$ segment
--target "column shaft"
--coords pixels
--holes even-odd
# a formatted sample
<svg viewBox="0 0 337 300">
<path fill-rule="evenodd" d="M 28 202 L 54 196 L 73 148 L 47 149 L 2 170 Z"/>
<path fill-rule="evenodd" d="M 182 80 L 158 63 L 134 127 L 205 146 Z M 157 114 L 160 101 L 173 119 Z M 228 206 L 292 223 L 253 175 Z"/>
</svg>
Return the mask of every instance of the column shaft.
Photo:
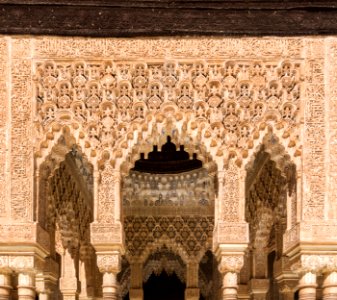
<svg viewBox="0 0 337 300">
<path fill-rule="evenodd" d="M 0 300 L 9 300 L 11 292 L 12 287 L 11 284 L 11 278 L 10 274 L 0 274 Z"/>
<path fill-rule="evenodd" d="M 238 287 L 237 282 L 237 273 L 235 272 L 227 272 L 224 274 L 223 281 L 223 286 L 222 288 L 223 298 L 221 299 L 226 300 L 237 300 L 237 291 Z"/>
<path fill-rule="evenodd" d="M 117 300 L 117 284 L 116 275 L 115 273 L 111 273 L 105 272 L 103 276 L 103 287 L 102 285 L 103 291 L 103 299 L 106 300 Z"/>
<path fill-rule="evenodd" d="M 18 300 L 35 300 L 35 275 L 31 273 L 19 273 L 18 278 Z"/>
<path fill-rule="evenodd" d="M 316 280 L 316 274 L 311 272 L 307 272 L 302 275 L 299 282 L 299 300 L 316 300 L 316 289 L 317 285 Z"/>
<path fill-rule="evenodd" d="M 330 300 L 337 299 L 337 272 L 335 271 L 325 274 L 323 285 L 323 300 Z"/>
</svg>

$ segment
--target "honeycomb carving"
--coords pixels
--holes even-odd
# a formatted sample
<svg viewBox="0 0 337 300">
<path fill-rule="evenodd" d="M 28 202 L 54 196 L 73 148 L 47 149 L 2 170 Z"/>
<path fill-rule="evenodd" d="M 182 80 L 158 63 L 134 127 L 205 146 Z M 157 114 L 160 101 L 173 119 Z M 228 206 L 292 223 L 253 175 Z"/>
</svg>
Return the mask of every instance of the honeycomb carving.
<svg viewBox="0 0 337 300">
<path fill-rule="evenodd" d="M 126 242 L 129 257 L 138 257 L 142 255 L 146 249 L 154 247 L 162 239 L 168 242 L 176 248 L 182 248 L 189 257 L 196 257 L 204 253 L 206 249 L 210 249 L 212 242 L 212 238 L 214 223 L 214 217 L 180 216 L 153 217 L 151 216 L 137 217 L 127 216 L 124 221 L 124 226 Z"/>
<path fill-rule="evenodd" d="M 81 160 L 77 152 L 67 155 L 65 160 L 48 180 L 49 201 L 48 206 L 48 228 L 54 228 L 56 224 L 60 234 L 60 240 L 63 248 L 70 249 L 76 249 L 81 245 L 87 247 L 90 243 L 89 224 L 93 221 L 92 210 L 92 196 L 91 191 L 84 180 L 85 177 L 80 177 L 83 172 L 87 175 L 87 179 L 92 183 L 92 175 L 86 173 L 87 169 L 76 167 L 76 163 L 78 164 Z"/>
<path fill-rule="evenodd" d="M 80 124 L 80 136 L 85 139 L 86 147 L 93 149 L 117 148 L 133 134 L 135 130 L 144 130 L 143 126 L 149 116 L 164 114 L 168 107 L 172 107 L 188 116 L 196 123 L 190 125 L 204 134 L 205 138 L 211 140 L 211 144 L 224 149 L 233 148 L 247 151 L 259 129 L 261 124 L 272 121 L 289 134 L 298 122 L 301 94 L 300 84 L 301 80 L 300 64 L 295 62 L 281 61 L 262 62 L 258 61 L 185 61 L 181 60 L 152 62 L 138 61 L 125 62 L 106 60 L 102 62 L 92 61 L 75 61 L 71 62 L 51 61 L 37 64 L 36 83 L 36 111 L 40 124 L 47 131 L 56 124 Z"/>
<path fill-rule="evenodd" d="M 209 206 L 214 207 L 214 199 L 215 195 L 214 186 L 214 178 L 208 176 L 206 168 L 197 170 L 198 171 L 167 175 L 163 174 L 151 174 L 131 171 L 129 176 L 126 177 L 123 182 L 123 204 L 125 207 L 130 206 L 143 206 L 147 207 L 162 206 L 169 206 L 173 207 L 180 206 Z"/>
</svg>

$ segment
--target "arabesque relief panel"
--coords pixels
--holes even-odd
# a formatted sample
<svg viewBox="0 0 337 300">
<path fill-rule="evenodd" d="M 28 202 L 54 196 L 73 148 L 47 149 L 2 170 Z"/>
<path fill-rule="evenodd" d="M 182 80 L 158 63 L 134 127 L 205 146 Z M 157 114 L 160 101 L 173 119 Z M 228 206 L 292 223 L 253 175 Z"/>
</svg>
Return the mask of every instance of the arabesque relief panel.
<svg viewBox="0 0 337 300">
<path fill-rule="evenodd" d="M 128 215 L 124 216 L 125 232 L 122 228 L 121 185 L 142 151 L 146 157 L 153 145 L 162 146 L 162 137 L 172 136 L 174 143 L 184 145 L 189 155 L 196 153 L 206 169 L 213 172 L 217 180 L 214 216 L 203 220 L 191 217 L 191 224 L 177 216 L 169 220 L 183 227 L 166 232 L 182 240 L 182 252 L 192 252 L 197 235 L 183 241 L 195 223 L 205 224 L 196 227 L 210 249 L 213 238 L 213 250 L 227 243 L 234 252 L 217 252 L 225 282 L 230 289 L 244 263 L 243 252 L 249 243 L 248 221 L 260 228 L 254 212 L 259 211 L 254 205 L 274 191 L 275 201 L 281 197 L 280 210 L 285 219 L 277 246 L 279 254 L 295 255 L 303 266 L 295 271 L 306 272 L 303 254 L 295 247 L 302 241 L 309 247 L 319 238 L 328 244 L 325 249 L 334 249 L 336 243 L 334 222 L 336 218 L 336 137 L 335 73 L 336 38 L 174 38 L 92 39 L 57 37 L 8 37 L 0 37 L 0 216 L 9 214 L 12 220 L 0 227 L 0 235 L 13 244 L 36 240 L 40 247 L 41 257 L 48 254 L 50 246 L 47 232 L 40 228 L 39 193 L 39 175 L 54 179 L 54 190 L 57 194 L 65 185 L 69 194 L 73 192 L 73 182 L 58 173 L 67 153 L 77 151 L 92 167 L 92 219 L 80 214 L 87 231 L 80 234 L 94 245 L 103 281 L 113 285 L 121 264 L 123 234 L 129 234 L 130 245 L 136 248 L 139 241 L 132 236 L 140 234 L 154 239 L 167 229 L 168 217 L 163 215 L 154 222 L 151 215 L 145 217 L 142 227 Z M 253 167 L 251 189 L 251 218 L 245 216 L 245 183 L 250 167 L 257 163 L 259 150 L 264 150 L 270 159 L 265 168 Z M 284 185 L 284 193 L 271 188 L 277 184 Z M 321 272 L 330 262 L 330 257 L 317 272 Z M 76 206 L 86 207 L 80 196 Z M 288 179 L 287 171 L 293 171 L 290 180 L 282 181 L 283 177 Z M 47 164 L 50 172 L 39 172 Z M 151 224 L 158 221 L 157 231 Z M 145 248 L 152 241 L 144 241 Z M 64 258 L 70 260 L 69 252 Z"/>
<path fill-rule="evenodd" d="M 0 42 L 0 142 L 0 175 L 0 217 L 5 217 L 8 211 L 9 207 L 9 203 L 6 203 L 7 195 L 6 197 L 7 192 L 6 185 L 8 178 L 7 174 L 6 161 L 8 153 L 6 150 L 8 146 L 9 147 L 7 139 L 8 121 L 8 91 L 6 82 L 8 77 L 8 63 L 9 59 L 8 52 L 8 44 L 5 39 L 1 39 Z"/>
</svg>

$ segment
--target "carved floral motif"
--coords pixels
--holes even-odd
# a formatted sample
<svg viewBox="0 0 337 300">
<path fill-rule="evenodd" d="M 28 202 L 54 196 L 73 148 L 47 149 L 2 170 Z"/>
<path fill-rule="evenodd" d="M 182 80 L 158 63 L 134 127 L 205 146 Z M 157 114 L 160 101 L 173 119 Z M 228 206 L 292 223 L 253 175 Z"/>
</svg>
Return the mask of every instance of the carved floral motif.
<svg viewBox="0 0 337 300">
<path fill-rule="evenodd" d="M 110 273 L 117 273 L 120 271 L 121 265 L 121 259 L 120 254 L 116 253 L 117 254 L 101 254 L 97 255 L 97 265 L 100 271 L 100 272 L 105 273 L 105 272 Z"/>
<path fill-rule="evenodd" d="M 244 263 L 244 259 L 243 255 L 221 255 L 220 261 L 219 264 L 219 269 L 220 273 L 232 272 L 239 273 Z"/>
</svg>

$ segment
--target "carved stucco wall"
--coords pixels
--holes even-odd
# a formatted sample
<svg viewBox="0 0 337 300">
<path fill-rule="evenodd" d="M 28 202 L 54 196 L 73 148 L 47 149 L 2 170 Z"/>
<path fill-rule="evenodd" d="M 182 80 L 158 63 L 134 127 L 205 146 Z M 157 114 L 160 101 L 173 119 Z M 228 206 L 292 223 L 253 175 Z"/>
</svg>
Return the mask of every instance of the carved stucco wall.
<svg viewBox="0 0 337 300">
<path fill-rule="evenodd" d="M 0 94 L 0 138 L 1 142 L 0 147 L 0 175 L 1 173 L 0 182 L 0 216 L 6 216 L 9 210 L 9 203 L 6 202 L 7 197 L 6 194 L 7 193 L 6 186 L 6 181 L 8 174 L 6 167 L 7 153 L 6 148 L 8 147 L 7 134 L 7 125 L 6 127 L 8 113 L 8 109 L 7 85 L 6 84 L 8 68 L 7 61 L 8 63 L 8 50 L 6 41 L 2 38 L 0 45 Z"/>
<path fill-rule="evenodd" d="M 37 231 L 35 226 L 23 226 L 34 221 L 34 164 L 40 165 L 60 136 L 56 124 L 66 124 L 98 173 L 98 165 L 106 160 L 115 159 L 115 168 L 119 167 L 132 151 L 133 147 L 149 137 L 157 135 L 150 130 L 156 125 L 160 127 L 157 132 L 164 128 L 161 124 L 163 116 L 156 115 L 156 119 L 148 118 L 147 126 L 143 127 L 133 122 L 113 150 L 93 153 L 92 148 L 86 148 L 86 138 L 82 138 L 83 128 L 66 120 L 58 120 L 53 128 L 44 125 L 36 112 L 38 105 L 35 87 L 40 77 L 38 67 L 47 62 L 61 63 L 94 62 L 110 61 L 114 63 L 120 61 L 139 62 L 147 64 L 152 63 L 178 62 L 186 60 L 190 62 L 206 61 L 208 65 L 217 62 L 246 62 L 251 65 L 258 61 L 267 64 L 272 62 L 279 66 L 287 62 L 297 66 L 300 76 L 296 79 L 300 83 L 300 106 L 296 116 L 296 122 L 289 131 L 289 122 L 284 122 L 280 127 L 272 126 L 275 133 L 297 167 L 299 181 L 298 220 L 304 219 L 331 228 L 331 223 L 323 222 L 330 218 L 335 218 L 335 214 L 328 208 L 336 208 L 334 191 L 336 174 L 335 162 L 337 159 L 335 151 L 336 143 L 334 139 L 336 110 L 335 100 L 336 86 L 334 79 L 335 72 L 336 38 L 219 38 L 103 39 L 3 36 L 0 40 L 0 104 L 0 171 L 0 216 L 6 220 L 2 224 L 16 223 L 16 227 L 1 226 L 1 236 L 7 236 L 10 241 L 13 230 L 19 232 L 16 240 L 36 239 Z M 191 122 L 189 113 L 177 114 L 171 119 L 181 134 L 186 123 L 188 133 L 194 142 L 200 140 L 218 165 L 220 171 L 229 172 L 232 176 L 245 177 L 244 168 L 268 130 L 266 123 L 275 124 L 271 121 L 256 123 L 259 129 L 251 131 L 252 143 L 243 147 L 227 147 L 211 125 L 206 123 L 212 130 L 201 128 Z M 243 185 L 227 197 L 235 197 L 240 203 L 237 217 L 230 221 L 244 221 Z M 289 244 L 298 238 L 298 228 L 288 238 Z M 231 182 L 224 180 L 224 191 L 229 191 L 226 187 Z M 229 159 L 235 157 L 235 164 Z M 112 208 L 117 206 L 111 202 Z"/>
</svg>

